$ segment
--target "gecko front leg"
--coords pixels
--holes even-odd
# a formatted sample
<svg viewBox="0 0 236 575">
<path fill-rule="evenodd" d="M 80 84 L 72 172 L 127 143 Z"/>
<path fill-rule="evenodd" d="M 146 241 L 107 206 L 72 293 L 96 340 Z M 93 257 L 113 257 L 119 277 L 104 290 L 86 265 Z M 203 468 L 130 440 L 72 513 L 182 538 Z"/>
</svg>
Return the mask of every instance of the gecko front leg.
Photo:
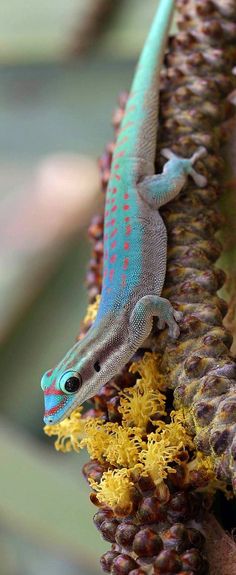
<svg viewBox="0 0 236 575">
<path fill-rule="evenodd" d="M 175 310 L 167 299 L 156 295 L 146 295 L 137 302 L 132 312 L 130 319 L 130 332 L 132 341 L 140 345 L 143 343 L 150 333 L 152 328 L 154 315 L 158 317 L 158 328 L 163 329 L 167 324 L 169 329 L 169 334 L 172 338 L 176 338 L 179 336 L 180 330 L 177 322 L 181 320 L 182 316 L 182 313 Z"/>
<path fill-rule="evenodd" d="M 152 207 L 158 209 L 178 195 L 182 188 L 186 182 L 188 176 L 191 176 L 199 187 L 204 187 L 207 182 L 206 178 L 202 175 L 196 172 L 193 166 L 198 159 L 206 155 L 207 151 L 204 147 L 200 147 L 189 159 L 182 158 L 173 153 L 170 149 L 163 149 L 161 152 L 164 157 L 168 159 L 168 162 L 164 165 L 163 172 L 160 174 L 145 177 L 138 185 L 138 191 L 142 198 Z"/>
</svg>

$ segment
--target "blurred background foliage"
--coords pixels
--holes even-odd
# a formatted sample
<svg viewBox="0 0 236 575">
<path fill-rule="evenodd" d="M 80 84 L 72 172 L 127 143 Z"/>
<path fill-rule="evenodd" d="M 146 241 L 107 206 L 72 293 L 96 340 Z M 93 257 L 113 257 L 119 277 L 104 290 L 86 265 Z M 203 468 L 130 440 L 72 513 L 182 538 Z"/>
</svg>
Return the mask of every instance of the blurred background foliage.
<svg viewBox="0 0 236 575">
<path fill-rule="evenodd" d="M 135 63 L 156 7 L 157 0 L 110 0 L 115 6 L 101 31 L 95 34 L 96 22 L 90 15 L 96 7 L 96 0 L 15 0 L 2 0 L 0 10 L 0 295 L 1 428 L 0 433 L 1 455 L 0 491 L 1 551 L 1 575 L 39 575 L 46 573 L 61 575 L 91 574 L 99 571 L 98 558 L 107 546 L 100 539 L 91 519 L 95 511 L 89 502 L 88 489 L 80 472 L 87 455 L 62 455 L 54 451 L 52 441 L 44 436 L 42 428 L 43 400 L 39 384 L 42 372 L 55 364 L 73 343 L 87 304 L 84 282 L 89 251 L 86 229 L 92 213 L 99 208 L 96 159 L 112 136 L 111 115 L 119 92 L 129 87 Z M 90 48 L 80 52 L 80 43 Z"/>
</svg>

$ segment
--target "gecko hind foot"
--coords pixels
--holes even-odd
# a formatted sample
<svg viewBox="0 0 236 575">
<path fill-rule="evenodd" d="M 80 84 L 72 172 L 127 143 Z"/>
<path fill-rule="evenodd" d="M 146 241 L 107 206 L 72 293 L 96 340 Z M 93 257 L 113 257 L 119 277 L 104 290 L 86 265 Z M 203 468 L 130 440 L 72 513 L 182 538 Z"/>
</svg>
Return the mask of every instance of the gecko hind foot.
<svg viewBox="0 0 236 575">
<path fill-rule="evenodd" d="M 169 148 L 163 148 L 161 151 L 161 155 L 165 157 L 166 159 L 171 160 L 182 160 L 186 171 L 188 175 L 190 175 L 198 187 L 202 188 L 207 185 L 207 179 L 202 175 L 197 172 L 193 167 L 195 162 L 199 159 L 207 155 L 207 150 L 203 145 L 189 158 L 182 158 L 176 154 Z"/>
</svg>

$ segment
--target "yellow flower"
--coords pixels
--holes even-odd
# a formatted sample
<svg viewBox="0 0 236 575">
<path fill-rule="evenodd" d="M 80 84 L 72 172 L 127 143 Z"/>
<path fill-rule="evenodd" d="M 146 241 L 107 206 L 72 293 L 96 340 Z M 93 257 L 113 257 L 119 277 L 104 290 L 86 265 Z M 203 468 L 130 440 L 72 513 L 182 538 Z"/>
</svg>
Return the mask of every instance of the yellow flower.
<svg viewBox="0 0 236 575">
<path fill-rule="evenodd" d="M 99 306 L 101 298 L 101 296 L 100 294 L 96 296 L 95 302 L 89 305 L 87 311 L 87 312 L 83 320 L 85 325 L 91 323 L 92 323 L 95 321 Z"/>
<path fill-rule="evenodd" d="M 142 385 L 141 389 L 138 382 L 133 388 L 129 388 L 124 391 L 121 396 L 119 411 L 122 415 L 123 425 L 128 426 L 135 427 L 140 430 L 146 431 L 148 422 L 152 421 L 152 417 L 157 413 L 164 415 L 165 413 L 164 407 L 165 397 L 158 391 L 153 391 L 149 388 L 145 389 Z"/>
<path fill-rule="evenodd" d="M 109 470 L 103 473 L 103 475 L 100 484 L 98 484 L 92 479 L 89 480 L 91 486 L 97 493 L 97 498 L 100 503 L 110 506 L 112 508 L 117 507 L 117 506 L 123 509 L 129 508 L 132 498 L 133 487 L 133 483 L 130 477 L 130 471 L 125 468 L 118 470 Z"/>
<path fill-rule="evenodd" d="M 120 406 L 119 410 L 122 415 L 123 425 L 128 426 L 135 427 L 142 431 L 146 431 L 146 429 L 148 422 L 152 421 L 152 417 L 158 413 L 160 415 L 165 415 L 165 395 L 160 391 L 160 387 L 163 387 L 163 378 L 158 372 L 158 363 L 160 359 L 158 355 L 151 353 L 146 353 L 139 362 L 131 364 L 130 371 L 134 373 L 138 372 L 141 377 L 137 381 L 134 387 L 126 388 L 121 394 Z M 155 425 L 155 420 L 153 422 Z"/>
<path fill-rule="evenodd" d="M 114 424 L 110 423 L 104 423 L 103 419 L 95 418 L 88 418 L 85 422 L 85 435 L 81 443 L 81 447 L 86 447 L 89 454 L 92 459 L 96 459 L 101 462 L 104 461 L 105 456 L 105 452 L 109 444 L 110 440 L 109 432 L 113 429 Z"/>
<path fill-rule="evenodd" d="M 81 419 L 81 415 L 82 407 L 79 407 L 68 417 L 61 422 L 55 425 L 46 425 L 44 428 L 44 432 L 49 436 L 57 435 L 57 438 L 55 442 L 55 446 L 56 450 L 64 452 L 68 452 L 72 450 L 78 451 L 82 448 L 80 441 L 84 431 L 85 420 Z"/>
<path fill-rule="evenodd" d="M 105 451 L 105 455 L 106 459 L 111 465 L 132 468 L 137 464 L 140 451 L 144 443 L 138 435 L 134 433 L 134 429 L 124 428 L 116 424 L 116 429 L 115 427 L 110 435 L 108 446 Z"/>
<path fill-rule="evenodd" d="M 166 388 L 163 375 L 159 371 L 159 367 L 161 356 L 155 353 L 151 352 L 146 352 L 141 360 L 137 362 L 135 362 L 130 366 L 129 371 L 134 374 L 138 372 L 142 378 L 138 380 L 140 387 L 142 386 L 146 389 L 160 390 Z"/>
<path fill-rule="evenodd" d="M 207 493 L 214 494 L 218 490 L 222 490 L 228 500 L 233 497 L 232 488 L 225 482 L 216 478 L 216 474 L 214 468 L 214 461 L 212 455 L 206 455 L 199 451 L 197 451 L 193 460 L 192 460 L 186 464 L 186 481 L 191 483 L 197 475 L 198 479 L 197 483 L 199 491 L 206 491 Z M 201 482 L 204 485 L 201 488 Z"/>
<path fill-rule="evenodd" d="M 166 444 L 164 440 L 157 437 L 155 433 L 151 433 L 148 438 L 147 448 L 140 453 L 139 461 L 143 464 L 143 468 L 141 473 L 144 475 L 150 475 L 157 486 L 162 480 L 162 479 L 166 478 L 168 473 L 175 473 L 175 469 L 168 465 L 174 461 L 174 457 L 176 453 L 176 448 L 172 446 Z"/>
<path fill-rule="evenodd" d="M 176 473 L 175 469 L 171 465 L 173 462 L 178 461 L 178 456 L 183 448 L 189 447 L 193 448 L 192 438 L 189 436 L 182 423 L 174 421 L 168 424 L 160 421 L 157 424 L 157 430 L 153 433 L 149 434 L 147 444 L 147 448 L 142 450 L 139 459 L 143 466 L 142 474 L 150 474 L 156 484 L 160 483 L 162 479 L 166 478 L 168 473 Z M 175 418 L 175 412 L 172 412 L 172 417 Z M 177 414 L 176 418 L 180 418 L 180 414 Z"/>
<path fill-rule="evenodd" d="M 194 449 L 194 445 L 193 440 L 191 436 L 187 431 L 186 424 L 183 411 L 179 410 L 177 411 L 172 411 L 170 415 L 172 420 L 169 424 L 165 424 L 163 428 L 162 422 L 158 422 L 162 427 L 162 437 L 164 440 L 169 442 L 169 444 L 175 446 L 178 451 L 179 451 L 187 447 Z"/>
</svg>

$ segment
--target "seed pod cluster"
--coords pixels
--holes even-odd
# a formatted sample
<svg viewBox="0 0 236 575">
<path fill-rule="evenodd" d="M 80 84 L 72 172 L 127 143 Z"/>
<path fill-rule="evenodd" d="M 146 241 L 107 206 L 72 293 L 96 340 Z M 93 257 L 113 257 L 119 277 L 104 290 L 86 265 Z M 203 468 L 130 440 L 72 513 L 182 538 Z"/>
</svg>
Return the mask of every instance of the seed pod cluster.
<svg viewBox="0 0 236 575">
<path fill-rule="evenodd" d="M 181 31 L 171 42 L 162 77 L 161 104 L 161 120 L 157 139 L 163 147 L 169 147 L 182 156 L 187 156 L 200 145 L 206 146 L 208 153 L 207 158 L 196 166 L 207 176 L 208 184 L 206 189 L 199 189 L 190 181 L 180 197 L 161 209 L 168 231 L 168 262 L 164 293 L 184 315 L 181 327 L 181 335 L 177 342 L 170 341 L 166 331 L 155 335 L 155 345 L 163 353 L 162 369 L 164 374 L 168 372 L 168 385 L 174 389 L 175 407 L 183 406 L 189 410 L 189 419 L 192 431 L 196 434 L 196 444 L 200 450 L 213 455 L 218 478 L 235 483 L 235 456 L 236 405 L 235 392 L 236 366 L 229 353 L 233 337 L 223 327 L 223 319 L 227 311 L 227 304 L 216 295 L 224 283 L 225 274 L 214 265 L 221 252 L 221 245 L 214 235 L 223 220 L 215 203 L 221 192 L 219 181 L 223 168 L 222 159 L 219 155 L 222 122 L 227 119 L 232 111 L 226 97 L 233 88 L 233 78 L 231 71 L 235 54 L 235 7 L 233 2 L 198 2 L 178 0 L 181 16 L 179 24 Z M 90 301 L 101 291 L 103 249 L 102 245 L 103 221 L 101 217 L 95 217 L 88 231 L 94 245 L 87 280 Z M 100 161 L 102 187 L 105 192 L 109 177 L 114 143 L 109 143 Z M 113 115 L 113 123 L 116 134 L 123 116 L 128 95 L 124 92 L 120 95 L 118 108 Z M 115 393 L 109 406 L 109 417 L 119 419 L 118 411 L 119 399 Z M 158 150 L 157 165 L 161 162 Z"/>
<path fill-rule="evenodd" d="M 94 517 L 95 524 L 105 540 L 112 543 L 112 549 L 104 554 L 101 559 L 101 566 L 105 572 L 120 575 L 125 575 L 129 573 L 141 575 L 151 571 L 154 575 L 185 573 L 191 572 L 198 575 L 208 575 L 208 564 L 202 552 L 204 545 L 204 537 L 199 530 L 186 526 L 186 522 L 192 519 L 199 520 L 202 513 L 202 502 L 200 496 L 190 492 L 186 493 L 181 492 L 170 494 L 170 500 L 165 503 L 159 501 L 157 495 L 145 497 L 144 493 L 136 512 L 123 519 L 115 517 L 111 510 L 104 508 L 98 511 Z M 176 507 L 175 500 L 180 497 L 183 508 L 179 510 L 179 522 L 177 513 L 173 522 L 169 515 L 171 506 Z M 148 503 L 146 507 L 145 522 L 142 510 L 148 498 Z M 149 508 L 149 516 L 147 510 Z"/>
<path fill-rule="evenodd" d="M 164 293 L 183 314 L 180 338 L 175 342 L 169 340 L 165 331 L 157 337 L 159 348 L 163 354 L 162 365 L 163 373 L 168 373 L 168 385 L 174 389 L 174 402 L 176 407 L 183 406 L 188 410 L 190 423 L 196 436 L 196 444 L 200 450 L 213 456 L 218 477 L 230 482 L 236 487 L 236 365 L 229 352 L 233 337 L 225 329 L 222 322 L 227 310 L 226 304 L 216 294 L 224 282 L 224 274 L 214 265 L 222 249 L 214 235 L 222 220 L 214 204 L 221 192 L 219 181 L 224 166 L 218 152 L 222 141 L 221 123 L 229 117 L 231 110 L 226 98 L 233 87 L 233 76 L 231 72 L 236 52 L 236 4 L 230 0 L 201 2 L 190 0 L 179 0 L 180 20 L 179 24 L 181 31 L 171 42 L 170 50 L 166 59 L 167 67 L 163 75 L 161 98 L 161 131 L 158 138 L 163 147 L 170 146 L 178 155 L 186 156 L 199 145 L 204 145 L 209 153 L 197 167 L 206 175 L 208 182 L 206 189 L 199 189 L 190 181 L 178 198 L 163 208 L 162 213 L 168 232 L 168 265 Z"/>
<path fill-rule="evenodd" d="M 160 333 L 154 330 L 155 347 L 159 349 L 163 357 L 161 367 L 169 388 L 174 390 L 174 407 L 184 407 L 188 415 L 189 425 L 199 449 L 213 456 L 218 478 L 235 481 L 236 448 L 234 444 L 235 428 L 235 400 L 233 394 L 236 377 L 235 364 L 229 352 L 232 339 L 223 326 L 223 319 L 228 307 L 217 295 L 217 291 L 224 283 L 224 273 L 214 265 L 221 252 L 221 245 L 214 235 L 221 223 L 221 216 L 215 205 L 221 191 L 219 179 L 222 174 L 223 164 L 219 154 L 221 135 L 221 123 L 231 115 L 231 108 L 226 99 L 233 87 L 231 71 L 235 54 L 235 26 L 236 6 L 233 0 L 177 0 L 180 13 L 179 34 L 170 41 L 165 70 L 163 71 L 160 104 L 161 114 L 157 140 L 180 155 L 188 157 L 201 144 L 209 151 L 207 157 L 198 162 L 197 169 L 207 177 L 208 183 L 206 189 L 199 189 L 189 181 L 181 196 L 163 208 L 162 212 L 168 231 L 168 264 L 164 293 L 183 314 L 180 338 L 174 342 L 169 339 L 166 330 Z M 116 575 L 174 574 L 185 575 L 207 575 L 208 567 L 204 552 L 204 538 L 201 531 L 192 527 L 193 520 L 200 524 L 205 507 L 205 499 L 190 487 L 186 489 L 183 466 L 178 465 L 175 474 L 167 478 L 165 496 L 160 498 L 160 493 L 149 477 L 136 477 L 129 507 L 126 511 L 101 506 L 95 516 L 94 521 L 104 539 L 112 544 L 112 549 L 102 556 L 101 565 L 104 571 Z M 119 423 L 119 391 L 134 384 L 136 377 L 126 369 L 103 389 L 93 400 L 93 416 L 102 415 L 105 420 Z M 101 217 L 94 217 L 88 232 L 93 243 L 93 252 L 87 278 L 90 301 L 93 302 L 101 290 L 103 247 L 103 221 Z M 109 143 L 100 161 L 102 188 L 105 193 L 109 177 L 114 143 Z M 128 94 L 122 93 L 112 119 L 116 134 L 124 113 Z M 84 473 L 87 478 L 92 477 L 99 482 L 106 467 L 94 461 L 85 466 Z M 205 486 L 203 477 L 195 470 L 195 487 Z M 157 155 L 157 169 L 161 168 L 159 148 Z M 94 493 L 91 500 L 99 506 L 98 498 Z"/>
</svg>

